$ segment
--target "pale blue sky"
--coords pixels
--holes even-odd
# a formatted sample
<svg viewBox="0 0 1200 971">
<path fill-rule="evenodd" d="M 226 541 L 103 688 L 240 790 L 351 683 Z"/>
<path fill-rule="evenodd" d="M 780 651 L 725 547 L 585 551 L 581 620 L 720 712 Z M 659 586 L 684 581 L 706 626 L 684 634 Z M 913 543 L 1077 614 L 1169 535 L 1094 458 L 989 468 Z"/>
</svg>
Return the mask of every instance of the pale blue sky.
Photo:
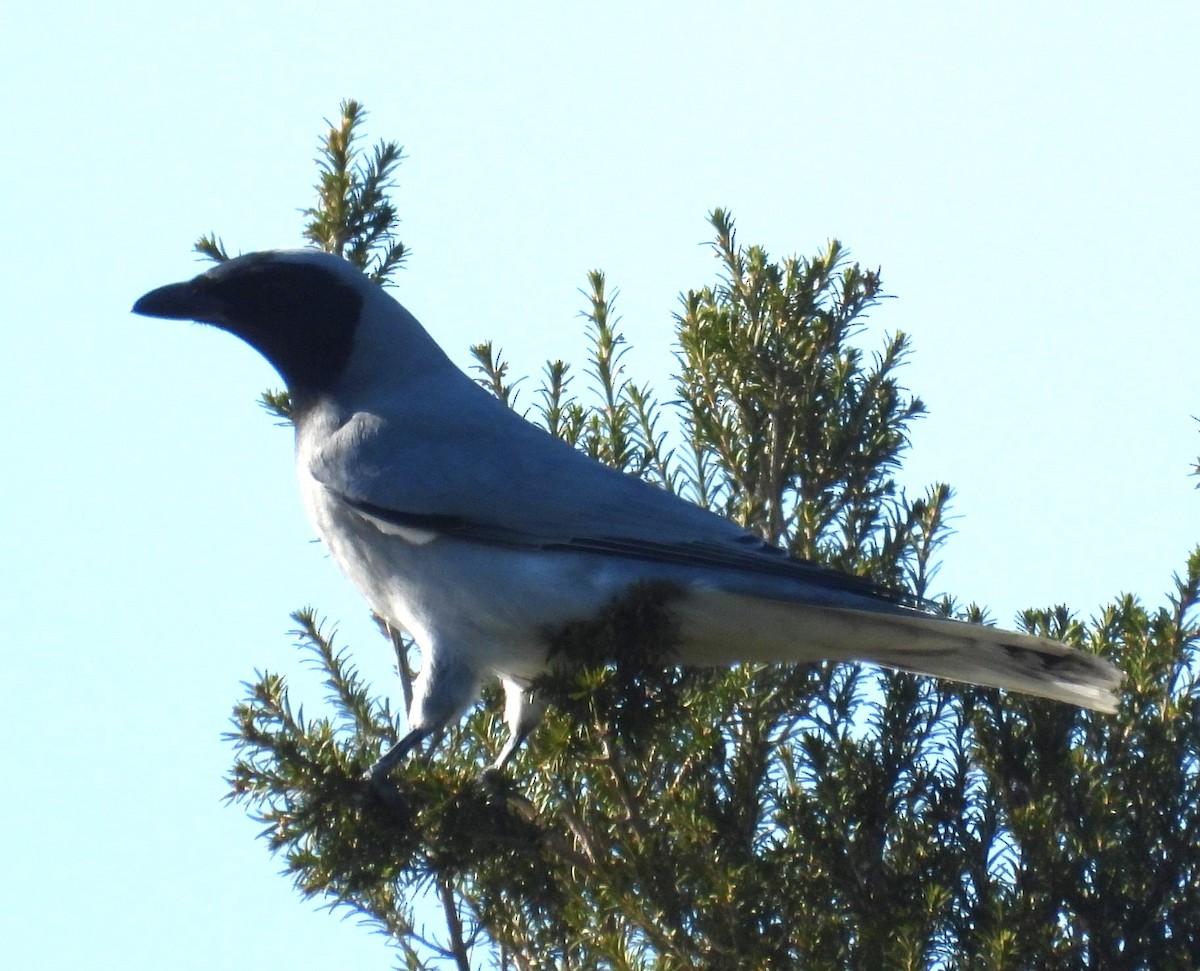
<svg viewBox="0 0 1200 971">
<path fill-rule="evenodd" d="M 197 271 L 188 248 L 200 233 L 215 229 L 233 250 L 296 245 L 321 123 L 348 96 L 370 107 L 369 133 L 407 146 L 396 199 L 413 256 L 396 292 L 460 363 L 470 342 L 492 337 L 525 373 L 549 356 L 581 359 L 580 286 L 596 266 L 617 286 L 635 375 L 667 392 L 676 294 L 713 278 L 705 212 L 721 204 L 737 216 L 741 237 L 785 256 L 838 236 L 899 296 L 874 312 L 875 327 L 909 331 L 917 350 L 904 378 L 929 404 L 904 481 L 948 480 L 959 492 L 940 587 L 988 605 L 1003 623 L 1023 606 L 1066 602 L 1084 617 L 1121 590 L 1157 603 L 1200 533 L 1200 501 L 1186 472 L 1200 447 L 1194 295 L 1200 252 L 1196 105 L 1200 9 L 1194 3 L 930 4 L 334 4 L 291 1 L 174 6 L 126 3 L 25 5 L 7 14 L 0 71 L 7 107 L 1 353 L 9 368 L 0 392 L 7 421 L 3 579 L 5 792 L 0 808 L 6 900 L 0 911 L 0 966 L 18 968 L 390 967 L 382 940 L 298 901 L 241 811 L 221 805 L 230 750 L 219 740 L 241 681 L 263 666 L 303 676 L 287 634 L 289 611 L 311 601 L 336 620 L 381 690 L 391 690 L 388 657 L 359 600 L 312 541 L 292 481 L 290 438 L 253 404 L 275 377 L 250 350 L 217 331 L 128 315 L 140 292 Z"/>
</svg>

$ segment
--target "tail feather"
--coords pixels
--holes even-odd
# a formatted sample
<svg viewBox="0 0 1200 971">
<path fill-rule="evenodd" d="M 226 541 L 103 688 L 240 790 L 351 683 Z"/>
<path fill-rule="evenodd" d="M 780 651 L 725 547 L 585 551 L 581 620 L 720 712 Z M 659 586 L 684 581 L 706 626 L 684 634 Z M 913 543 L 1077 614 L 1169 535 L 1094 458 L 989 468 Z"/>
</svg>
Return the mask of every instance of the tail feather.
<svg viewBox="0 0 1200 971">
<path fill-rule="evenodd" d="M 1043 697 L 1109 713 L 1117 709 L 1116 693 L 1124 675 L 1109 662 L 1053 640 L 944 618 L 893 605 L 876 610 L 807 605 L 713 590 L 695 591 L 678 605 L 680 628 L 679 660 L 690 665 L 722 665 L 740 662 L 809 662 L 823 659 L 867 661 L 895 669 Z"/>
</svg>

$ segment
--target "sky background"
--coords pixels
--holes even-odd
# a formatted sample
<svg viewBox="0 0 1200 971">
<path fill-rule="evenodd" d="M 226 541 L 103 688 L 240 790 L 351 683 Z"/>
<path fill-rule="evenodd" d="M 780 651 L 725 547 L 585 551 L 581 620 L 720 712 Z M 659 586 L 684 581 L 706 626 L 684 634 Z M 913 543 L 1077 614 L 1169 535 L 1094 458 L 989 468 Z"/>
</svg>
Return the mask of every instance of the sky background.
<svg viewBox="0 0 1200 971">
<path fill-rule="evenodd" d="M 4 794 L 0 801 L 6 903 L 0 910 L 0 966 L 18 968 L 390 967 L 384 940 L 299 900 L 240 809 L 222 804 L 231 750 L 220 738 L 243 681 L 265 667 L 308 681 L 288 633 L 290 611 L 311 602 L 334 621 L 379 690 L 400 693 L 362 603 L 313 541 L 294 487 L 290 436 L 254 404 L 276 377 L 246 346 L 214 330 L 129 315 L 142 291 L 198 272 L 190 244 L 211 229 L 234 251 L 298 245 L 323 123 L 350 96 L 369 107 L 368 137 L 399 140 L 407 152 L 395 196 L 412 256 L 395 292 L 463 366 L 470 343 L 491 337 L 522 375 L 551 357 L 582 361 L 584 275 L 600 267 L 618 290 L 632 376 L 670 394 L 672 322 L 679 292 L 714 280 L 706 212 L 728 206 L 743 240 L 785 257 L 839 238 L 898 296 L 875 310 L 865 347 L 896 328 L 910 333 L 916 350 L 903 379 L 927 404 L 902 481 L 914 492 L 939 479 L 955 486 L 954 528 L 935 587 L 987 605 L 1003 624 L 1022 607 L 1066 602 L 1083 618 L 1123 591 L 1157 605 L 1200 534 L 1200 497 L 1187 473 L 1200 448 L 1194 289 L 1200 257 L 1196 93 L 1200 88 L 1200 7 L 1193 3 L 871 3 L 341 4 L 290 2 L 22 4 L 7 13 L 0 65 L 8 132 L 0 166 L 6 193 L 0 296 L 0 400 L 6 425 L 2 577 Z"/>
</svg>

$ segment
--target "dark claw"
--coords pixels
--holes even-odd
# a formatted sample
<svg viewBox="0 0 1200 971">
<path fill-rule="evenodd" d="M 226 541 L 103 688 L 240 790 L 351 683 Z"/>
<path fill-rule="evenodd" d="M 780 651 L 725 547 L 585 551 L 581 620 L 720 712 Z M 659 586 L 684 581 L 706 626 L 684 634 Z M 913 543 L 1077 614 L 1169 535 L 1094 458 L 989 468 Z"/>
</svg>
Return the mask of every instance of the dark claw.
<svg viewBox="0 0 1200 971">
<path fill-rule="evenodd" d="M 376 801 L 383 804 L 388 810 L 401 817 L 411 816 L 411 806 L 408 799 L 402 794 L 399 788 L 389 777 L 391 771 L 415 748 L 431 733 L 427 730 L 415 730 L 409 732 L 378 759 L 361 778 L 366 785 L 367 802 Z"/>
<path fill-rule="evenodd" d="M 413 814 L 411 802 L 395 783 L 385 776 L 375 778 L 368 775 L 364 780 L 363 808 L 371 809 L 377 805 L 400 821 L 408 821 Z"/>
</svg>

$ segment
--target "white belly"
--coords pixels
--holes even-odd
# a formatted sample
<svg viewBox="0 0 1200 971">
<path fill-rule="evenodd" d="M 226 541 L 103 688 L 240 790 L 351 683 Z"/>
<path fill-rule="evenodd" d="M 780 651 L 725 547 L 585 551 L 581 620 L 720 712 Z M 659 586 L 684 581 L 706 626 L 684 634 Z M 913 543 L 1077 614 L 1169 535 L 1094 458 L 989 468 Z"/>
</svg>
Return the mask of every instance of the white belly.
<svg viewBox="0 0 1200 971">
<path fill-rule="evenodd" d="M 476 671 L 526 680 L 546 671 L 551 634 L 566 624 L 593 616 L 629 583 L 626 571 L 606 568 L 603 560 L 578 554 L 528 550 L 467 542 L 415 529 L 389 527 L 386 531 L 354 512 L 319 487 L 303 490 L 312 520 L 335 561 L 377 614 L 409 631 L 425 655 L 452 653 Z"/>
</svg>

